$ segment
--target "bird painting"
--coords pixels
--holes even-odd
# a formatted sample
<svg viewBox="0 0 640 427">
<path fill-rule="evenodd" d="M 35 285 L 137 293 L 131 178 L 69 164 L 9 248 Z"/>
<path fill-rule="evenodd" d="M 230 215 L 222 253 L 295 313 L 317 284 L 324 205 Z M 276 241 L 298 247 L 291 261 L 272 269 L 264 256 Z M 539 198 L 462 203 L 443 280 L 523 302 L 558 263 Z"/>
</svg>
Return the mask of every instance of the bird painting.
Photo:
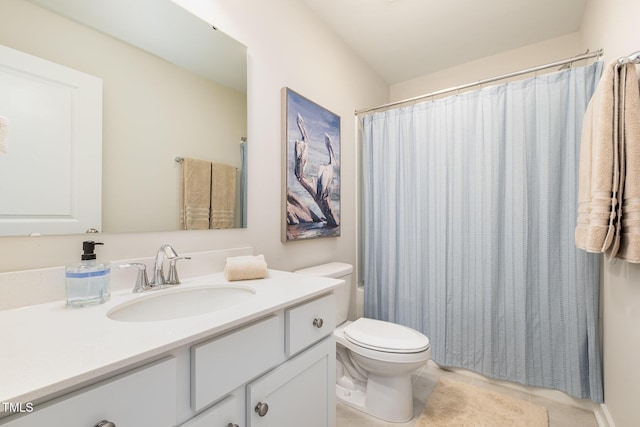
<svg viewBox="0 0 640 427">
<path fill-rule="evenodd" d="M 328 134 L 325 133 L 325 145 L 326 145 L 329 157 L 328 163 L 321 165 L 318 170 L 317 187 L 316 191 L 320 199 L 329 198 L 331 185 L 334 173 L 334 165 L 333 160 L 335 160 L 335 156 L 331 140 Z"/>
<path fill-rule="evenodd" d="M 339 162 L 340 118 L 334 114 L 287 88 L 283 88 L 283 98 L 286 103 L 286 131 L 287 157 L 286 220 L 283 241 L 320 237 L 339 236 L 340 189 L 339 180 L 340 173 Z"/>
<path fill-rule="evenodd" d="M 297 116 L 297 124 L 300 131 L 302 135 L 302 139 L 295 140 L 295 175 L 299 180 L 304 178 L 304 174 L 308 159 L 308 142 L 307 144 L 308 138 L 306 134 L 306 130 L 304 126 L 304 121 L 301 115 L 299 113 Z"/>
</svg>

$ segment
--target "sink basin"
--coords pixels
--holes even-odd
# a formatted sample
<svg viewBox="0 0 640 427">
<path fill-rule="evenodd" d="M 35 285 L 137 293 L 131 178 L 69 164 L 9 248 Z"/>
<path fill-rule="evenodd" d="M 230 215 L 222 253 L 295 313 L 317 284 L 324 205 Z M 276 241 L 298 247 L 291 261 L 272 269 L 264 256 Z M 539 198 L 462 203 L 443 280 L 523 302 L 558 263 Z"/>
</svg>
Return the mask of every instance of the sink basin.
<svg viewBox="0 0 640 427">
<path fill-rule="evenodd" d="M 107 312 L 107 317 L 116 321 L 131 322 L 148 322 L 169 320 L 183 318 L 212 312 L 228 308 L 246 302 L 255 296 L 255 290 L 249 287 L 241 286 L 215 285 L 208 285 L 177 289 L 166 289 L 155 291 L 150 291 L 151 293 L 136 300 L 120 304 Z"/>
</svg>

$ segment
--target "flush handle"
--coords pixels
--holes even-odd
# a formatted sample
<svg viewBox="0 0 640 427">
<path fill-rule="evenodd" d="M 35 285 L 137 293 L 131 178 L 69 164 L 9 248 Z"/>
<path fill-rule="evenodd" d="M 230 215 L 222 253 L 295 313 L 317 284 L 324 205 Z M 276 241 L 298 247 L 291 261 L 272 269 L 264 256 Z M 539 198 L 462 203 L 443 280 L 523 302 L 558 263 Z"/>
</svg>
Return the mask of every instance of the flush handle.
<svg viewBox="0 0 640 427">
<path fill-rule="evenodd" d="M 96 423 L 94 427 L 116 427 L 116 424 L 112 422 L 105 420 L 103 420 Z"/>
<path fill-rule="evenodd" d="M 269 408 L 267 403 L 260 402 L 256 405 L 255 410 L 255 411 L 260 417 L 264 417 L 267 413 Z"/>
<path fill-rule="evenodd" d="M 313 321 L 313 326 L 317 327 L 318 328 L 322 328 L 323 324 L 324 323 L 322 318 L 315 318 Z"/>
<path fill-rule="evenodd" d="M 225 427 L 239 427 L 239 425 L 234 423 L 230 423 Z"/>
</svg>

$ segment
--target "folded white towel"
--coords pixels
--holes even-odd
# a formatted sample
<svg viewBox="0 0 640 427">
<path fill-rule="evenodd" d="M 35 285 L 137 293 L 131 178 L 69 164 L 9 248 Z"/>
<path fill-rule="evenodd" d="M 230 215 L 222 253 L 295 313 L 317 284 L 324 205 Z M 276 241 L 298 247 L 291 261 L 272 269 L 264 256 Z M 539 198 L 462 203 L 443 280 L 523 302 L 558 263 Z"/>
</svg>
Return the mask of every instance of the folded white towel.
<svg viewBox="0 0 640 427">
<path fill-rule="evenodd" d="M 0 115 L 0 153 L 7 153 L 8 149 L 9 127 L 9 119 L 5 117 Z"/>
<path fill-rule="evenodd" d="M 229 281 L 259 279 L 266 277 L 267 271 L 267 264 L 263 255 L 258 255 L 256 256 L 240 256 L 227 258 L 224 270 L 225 278 Z"/>
</svg>

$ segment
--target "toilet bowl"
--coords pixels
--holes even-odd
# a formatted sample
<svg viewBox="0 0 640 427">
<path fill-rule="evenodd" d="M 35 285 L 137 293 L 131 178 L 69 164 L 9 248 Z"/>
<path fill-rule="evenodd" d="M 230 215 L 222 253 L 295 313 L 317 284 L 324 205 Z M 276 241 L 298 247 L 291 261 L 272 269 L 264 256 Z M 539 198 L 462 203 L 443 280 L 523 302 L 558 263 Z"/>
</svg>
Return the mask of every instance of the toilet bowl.
<svg viewBox="0 0 640 427">
<path fill-rule="evenodd" d="M 361 318 L 352 322 L 346 321 L 351 290 L 352 265 L 340 263 L 330 263 L 295 271 L 301 274 L 338 278 L 345 280 L 345 285 L 336 290 L 337 315 L 336 328 L 333 335 L 336 341 L 336 393 L 338 401 L 371 415 L 389 422 L 407 422 L 413 417 L 413 399 L 411 373 L 425 364 L 430 357 L 430 346 L 428 338 L 419 332 L 405 326 L 375 319 Z"/>
</svg>

